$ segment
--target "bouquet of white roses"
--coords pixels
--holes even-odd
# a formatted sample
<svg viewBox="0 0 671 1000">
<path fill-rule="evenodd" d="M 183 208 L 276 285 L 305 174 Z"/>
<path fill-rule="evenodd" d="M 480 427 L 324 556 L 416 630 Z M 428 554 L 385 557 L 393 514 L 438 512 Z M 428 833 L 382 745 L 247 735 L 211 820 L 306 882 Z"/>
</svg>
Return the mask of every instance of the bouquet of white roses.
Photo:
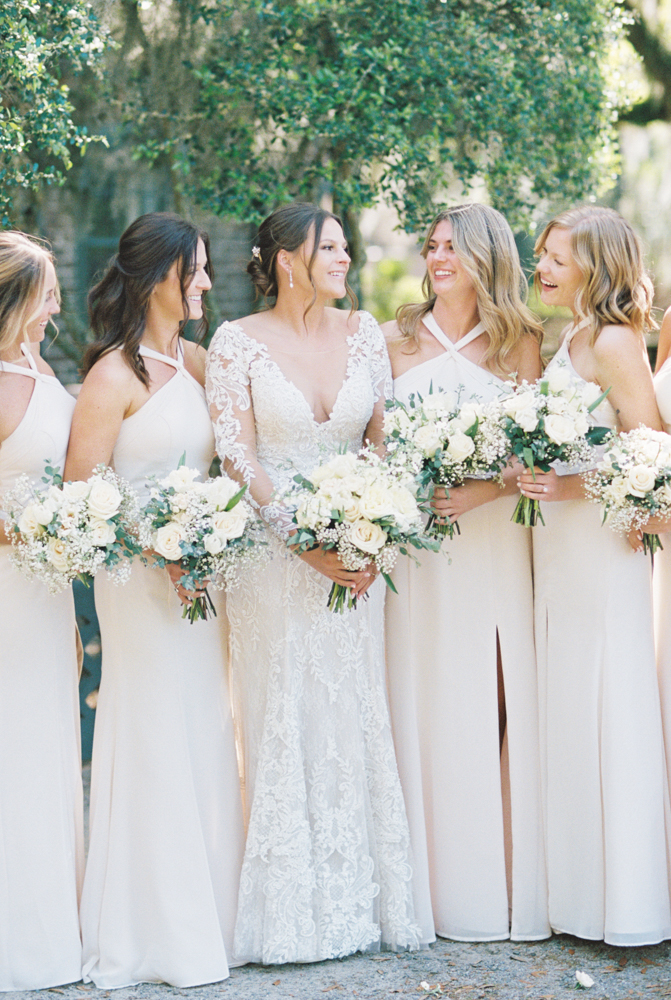
<svg viewBox="0 0 671 1000">
<path fill-rule="evenodd" d="M 424 532 L 420 509 L 415 498 L 412 479 L 401 469 L 395 469 L 384 463 L 372 452 L 364 451 L 359 459 L 354 453 L 339 454 L 314 469 L 308 477 L 299 475 L 293 478 L 302 489 L 287 496 L 298 501 L 293 518 L 297 530 L 288 540 L 288 544 L 299 553 L 321 546 L 325 549 L 335 549 L 346 569 L 354 571 L 364 570 L 371 562 L 378 568 L 390 589 L 395 590 L 389 575 L 400 552 L 407 554 L 407 546 L 435 550 L 439 548 L 440 542 L 430 538 Z M 327 604 L 328 609 L 342 613 L 346 604 L 350 609 L 356 606 L 356 599 L 347 587 L 333 582 Z"/>
<path fill-rule="evenodd" d="M 510 447 L 508 439 L 501 426 L 498 409 L 490 404 L 484 405 L 473 399 L 462 404 L 453 393 L 432 390 L 426 397 L 412 395 L 407 406 L 398 401 L 388 401 L 384 422 L 385 442 L 388 459 L 393 466 L 400 466 L 413 476 L 423 492 L 430 494 L 436 485 L 447 489 L 462 484 L 467 478 L 494 479 L 501 483 L 501 472 L 506 465 Z M 432 513 L 426 529 L 430 535 L 454 537 L 460 530 L 458 523 L 439 524 Z"/>
<path fill-rule="evenodd" d="M 610 428 L 590 425 L 589 415 L 607 396 L 595 383 L 577 380 L 566 366 L 555 366 L 547 376 L 530 385 L 525 381 L 499 400 L 501 425 L 509 440 L 509 448 L 533 474 L 535 466 L 548 473 L 554 461 L 583 466 L 595 461 L 595 447 L 603 442 L 610 433 Z M 531 527 L 539 520 L 544 524 L 539 501 L 522 495 L 517 504 L 512 519 L 516 523 Z"/>
<path fill-rule="evenodd" d="M 627 533 L 633 528 L 642 529 L 650 516 L 668 517 L 671 513 L 671 435 L 642 426 L 620 435 L 613 434 L 606 453 L 596 469 L 585 476 L 586 491 L 589 498 L 603 507 L 603 521 L 616 531 Z M 643 532 L 643 547 L 645 552 L 652 554 L 663 547 L 657 534 Z"/>
<path fill-rule="evenodd" d="M 63 483 L 59 470 L 47 463 L 41 486 L 30 482 L 27 476 L 19 477 L 14 488 L 3 495 L 2 505 L 7 517 L 4 528 L 13 545 L 12 561 L 20 570 L 45 582 L 52 594 L 65 589 L 76 577 L 88 586 L 87 576 L 93 576 L 102 566 L 110 571 L 115 582 L 126 582 L 130 573 L 130 559 L 142 551 L 137 529 L 140 510 L 137 494 L 109 468 L 99 465 L 88 480 Z"/>
<path fill-rule="evenodd" d="M 172 562 L 185 571 L 179 582 L 188 591 L 203 591 L 184 607 L 182 617 L 188 617 L 191 623 L 200 618 L 206 620 L 211 613 L 216 616 L 216 610 L 204 582 L 210 583 L 215 590 L 234 586 L 238 579 L 241 566 L 260 556 L 262 540 L 252 509 L 243 498 L 246 488 L 224 475 L 197 483 L 200 473 L 182 465 L 152 486 L 149 501 L 144 509 L 144 519 L 153 552 L 152 565 L 160 569 Z"/>
</svg>

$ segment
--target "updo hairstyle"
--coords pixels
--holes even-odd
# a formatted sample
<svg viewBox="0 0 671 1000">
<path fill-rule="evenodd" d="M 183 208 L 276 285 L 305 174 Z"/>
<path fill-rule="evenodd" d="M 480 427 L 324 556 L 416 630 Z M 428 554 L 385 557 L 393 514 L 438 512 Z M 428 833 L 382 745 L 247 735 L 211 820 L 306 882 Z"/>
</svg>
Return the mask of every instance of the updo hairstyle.
<svg viewBox="0 0 671 1000">
<path fill-rule="evenodd" d="M 260 224 L 252 257 L 247 267 L 258 296 L 263 296 L 267 307 L 270 299 L 276 299 L 278 294 L 277 267 L 277 256 L 281 250 L 294 254 L 313 234 L 314 242 L 309 260 L 305 260 L 308 275 L 313 286 L 315 295 L 308 309 L 313 305 L 316 298 L 316 289 L 312 280 L 312 268 L 318 249 L 324 222 L 332 218 L 344 229 L 341 219 L 332 213 L 312 204 L 299 202 L 283 206 L 276 210 Z M 346 282 L 346 293 L 352 307 L 356 309 L 356 297 Z"/>
<path fill-rule="evenodd" d="M 131 369 L 145 387 L 149 386 L 149 376 L 139 350 L 145 327 L 152 289 L 166 278 L 172 266 L 176 261 L 184 312 L 177 331 L 181 334 L 189 318 L 187 290 L 196 267 L 198 240 L 203 240 L 207 255 L 206 271 L 211 280 L 213 275 L 207 234 L 191 223 L 172 213 L 148 213 L 135 220 L 121 236 L 117 253 L 110 261 L 102 278 L 88 293 L 89 322 L 97 341 L 88 348 L 83 361 L 82 374 L 86 375 L 98 360 L 114 349 L 120 348 Z M 207 333 L 209 325 L 203 309 L 203 315 L 195 330 L 200 341 Z"/>
<path fill-rule="evenodd" d="M 0 232 L 0 352 L 8 352 L 23 342 L 27 342 L 27 328 L 41 311 L 45 290 L 47 261 L 53 262 L 53 256 L 48 248 L 22 232 L 14 231 Z M 59 288 L 56 284 L 55 297 L 60 301 Z"/>
<path fill-rule="evenodd" d="M 569 230 L 572 255 L 584 278 L 576 295 L 574 308 L 580 320 L 586 320 L 590 323 L 591 345 L 595 342 L 602 328 L 607 325 L 628 325 L 641 337 L 647 329 L 658 328 L 651 312 L 654 293 L 653 284 L 645 268 L 641 242 L 629 223 L 613 209 L 587 205 L 568 210 L 549 222 L 536 242 L 535 251 L 539 256 L 551 230 L 556 227 Z M 537 271 L 535 278 L 536 287 L 540 289 L 540 278 Z"/>
</svg>

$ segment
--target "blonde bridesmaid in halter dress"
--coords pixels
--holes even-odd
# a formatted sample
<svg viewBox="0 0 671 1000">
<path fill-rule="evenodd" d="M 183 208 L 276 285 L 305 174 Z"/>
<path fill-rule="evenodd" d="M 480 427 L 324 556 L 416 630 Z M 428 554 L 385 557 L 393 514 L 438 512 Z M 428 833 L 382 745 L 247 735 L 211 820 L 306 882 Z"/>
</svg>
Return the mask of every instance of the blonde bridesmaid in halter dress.
<svg viewBox="0 0 671 1000">
<path fill-rule="evenodd" d="M 510 522 L 517 498 L 516 470 L 509 468 L 504 489 L 492 482 L 469 480 L 434 505 L 439 513 L 460 525 L 461 534 L 445 540 L 441 553 L 422 553 L 420 567 L 400 559 L 393 574 L 398 595 L 388 593 L 386 624 L 388 677 L 394 737 L 412 833 L 417 880 L 424 889 L 419 915 L 425 928 L 434 922 L 439 936 L 468 941 L 541 939 L 549 935 L 541 806 L 530 530 Z M 514 376 L 532 381 L 539 377 L 541 328 L 522 300 L 526 287 L 512 233 L 503 216 L 487 206 L 467 204 L 440 213 L 430 227 L 422 252 L 427 264 L 424 303 L 401 308 L 397 321 L 386 325 L 396 397 L 406 403 L 411 395 L 442 389 L 487 402 Z"/>
<path fill-rule="evenodd" d="M 649 945 L 671 937 L 671 913 L 665 839 L 666 782 L 660 704 L 654 657 L 650 563 L 627 539 L 602 526 L 599 508 L 585 500 L 582 479 L 573 469 L 521 475 L 523 493 L 541 500 L 545 524 L 534 528 L 534 573 L 549 884 L 550 921 L 554 930 L 618 945 Z M 643 333 L 651 324 L 652 285 L 644 269 L 640 244 L 630 226 L 612 209 L 588 206 L 568 211 L 547 224 L 537 243 L 537 281 L 543 303 L 570 308 L 574 316 L 548 369 L 566 365 L 576 377 L 611 391 L 593 416 L 594 422 L 626 431 L 642 424 L 661 430 Z"/>
<path fill-rule="evenodd" d="M 75 613 L 71 588 L 52 596 L 42 582 L 28 580 L 10 564 L 10 547 L 0 520 L 0 586 L 3 595 L 0 616 L 0 992 L 48 988 L 80 979 L 81 967 L 78 901 L 84 864 L 83 825 Z M 39 482 L 47 460 L 63 469 L 74 401 L 39 354 L 50 317 L 59 311 L 57 282 L 51 253 L 19 232 L 0 233 L 0 519 L 3 489 L 10 489 L 22 473 Z"/>
<path fill-rule="evenodd" d="M 222 980 L 228 974 L 243 844 L 241 801 L 227 684 L 227 637 L 222 600 L 214 594 L 220 616 L 192 625 L 181 617 L 183 603 L 193 597 L 181 589 L 178 569 L 154 570 L 135 562 L 128 584 L 116 588 L 103 572 L 94 581 L 103 650 L 102 671 L 93 748 L 90 845 L 81 908 L 85 979 L 104 989 L 160 980 L 182 988 Z M 203 319 L 203 297 L 211 286 L 207 237 L 188 222 L 168 213 L 142 215 L 122 235 L 118 254 L 89 298 L 93 328 L 98 338 L 84 361 L 85 378 L 75 412 L 66 468 L 68 478 L 85 478 L 99 462 L 110 464 L 146 497 L 148 476 L 164 476 L 178 465 L 181 456 L 205 478 L 214 455 L 214 436 L 203 390 L 205 351 L 180 336 L 187 319 Z"/>
</svg>

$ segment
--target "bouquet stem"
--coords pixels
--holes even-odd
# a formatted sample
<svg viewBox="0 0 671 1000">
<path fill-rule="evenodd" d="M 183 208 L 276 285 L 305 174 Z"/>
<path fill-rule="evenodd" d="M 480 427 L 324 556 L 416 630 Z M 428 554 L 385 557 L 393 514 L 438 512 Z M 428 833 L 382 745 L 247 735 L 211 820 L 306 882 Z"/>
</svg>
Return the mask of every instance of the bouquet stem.
<svg viewBox="0 0 671 1000">
<path fill-rule="evenodd" d="M 346 605 L 348 610 L 357 608 L 357 597 L 352 595 L 350 588 L 341 585 L 334 582 L 331 588 L 327 604 L 327 608 L 332 611 L 342 614 Z"/>
<path fill-rule="evenodd" d="M 655 553 L 660 550 L 664 549 L 658 534 L 644 532 L 642 538 L 643 549 L 644 553 L 654 557 Z"/>
<path fill-rule="evenodd" d="M 201 594 L 193 599 L 190 604 L 184 605 L 182 613 L 182 618 L 188 618 L 191 624 L 200 619 L 207 620 L 210 616 L 217 617 L 217 611 L 208 591 L 205 589 Z"/>
<path fill-rule="evenodd" d="M 460 528 L 458 522 L 438 523 L 438 520 L 434 514 L 431 514 L 427 523 L 427 533 L 432 537 L 439 537 L 443 538 L 447 536 L 452 540 L 456 534 L 460 535 Z"/>
<path fill-rule="evenodd" d="M 545 525 L 541 510 L 539 501 L 521 494 L 511 519 L 515 523 L 521 524 L 527 527 L 535 526 L 538 521 Z"/>
</svg>

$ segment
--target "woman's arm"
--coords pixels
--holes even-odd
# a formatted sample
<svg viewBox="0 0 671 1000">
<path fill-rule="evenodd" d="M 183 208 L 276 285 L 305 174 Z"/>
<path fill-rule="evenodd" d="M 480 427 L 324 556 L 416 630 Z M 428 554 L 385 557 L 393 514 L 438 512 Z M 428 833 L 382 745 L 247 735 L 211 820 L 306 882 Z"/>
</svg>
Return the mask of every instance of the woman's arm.
<svg viewBox="0 0 671 1000">
<path fill-rule="evenodd" d="M 671 353 L 671 307 L 666 310 L 663 318 L 659 334 L 655 369 L 655 373 L 659 372 L 661 368 Z"/>
<path fill-rule="evenodd" d="M 78 397 L 74 413 L 64 473 L 64 480 L 86 480 L 98 464 L 109 465 L 122 422 L 132 402 L 132 382 L 135 378 L 117 351 L 101 359 L 86 376 Z"/>
</svg>

